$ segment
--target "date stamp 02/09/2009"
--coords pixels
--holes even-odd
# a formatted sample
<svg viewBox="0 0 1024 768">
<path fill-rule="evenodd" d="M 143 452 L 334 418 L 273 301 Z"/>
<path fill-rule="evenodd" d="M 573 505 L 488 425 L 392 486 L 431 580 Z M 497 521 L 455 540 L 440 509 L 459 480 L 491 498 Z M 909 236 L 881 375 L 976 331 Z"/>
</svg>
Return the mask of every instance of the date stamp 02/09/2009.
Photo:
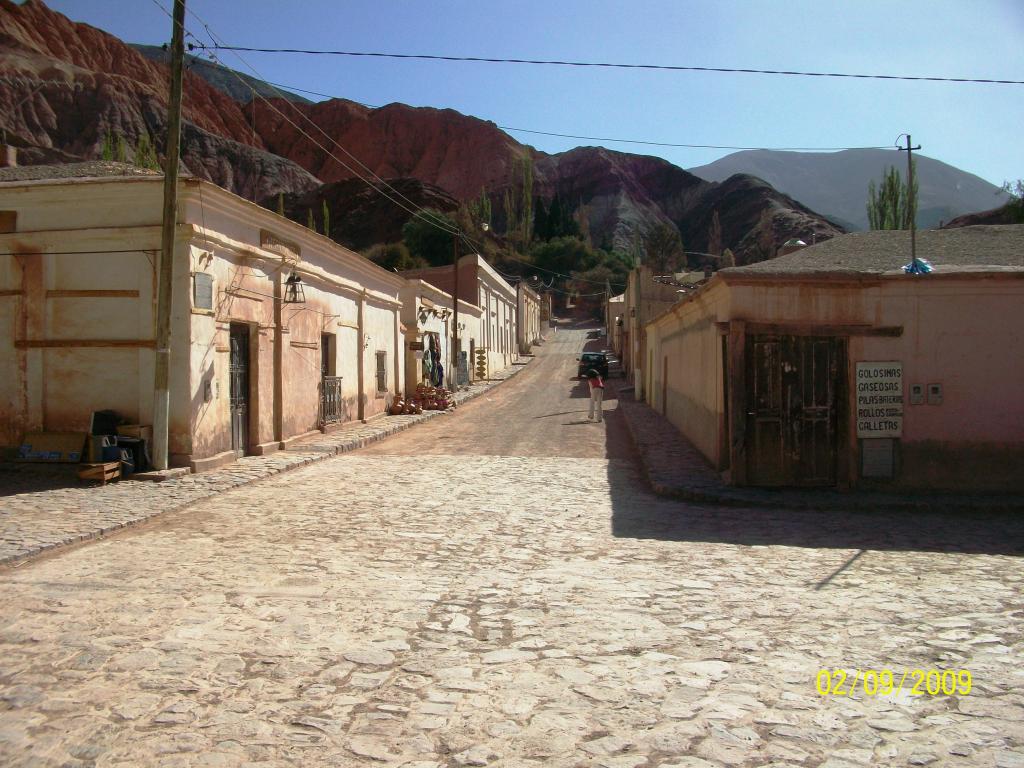
<svg viewBox="0 0 1024 768">
<path fill-rule="evenodd" d="M 955 695 L 968 695 L 972 688 L 972 674 L 967 670 L 909 669 L 901 673 L 886 669 L 878 670 L 821 669 L 816 676 L 816 690 L 822 696 L 853 696 L 859 690 L 868 697 L 892 695 L 906 691 L 909 695 L 920 696 Z"/>
</svg>

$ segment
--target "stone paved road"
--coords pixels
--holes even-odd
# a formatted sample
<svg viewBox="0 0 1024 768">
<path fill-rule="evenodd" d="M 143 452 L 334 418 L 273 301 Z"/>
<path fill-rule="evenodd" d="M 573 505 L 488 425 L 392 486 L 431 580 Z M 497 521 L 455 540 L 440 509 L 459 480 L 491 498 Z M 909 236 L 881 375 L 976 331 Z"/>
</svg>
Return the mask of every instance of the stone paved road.
<svg viewBox="0 0 1024 768">
<path fill-rule="evenodd" d="M 726 766 L 1024 765 L 1021 523 L 929 525 L 912 518 L 695 507 L 654 497 L 642 486 L 613 411 L 604 426 L 583 423 L 585 403 L 569 376 L 584 333 L 560 331 L 522 375 L 448 417 L 426 423 L 380 444 L 223 494 L 139 527 L 0 572 L 0 764 L 7 766 L 460 766 L 650 768 Z M 970 669 L 974 688 L 966 695 L 820 697 L 814 678 L 821 669 Z"/>
</svg>

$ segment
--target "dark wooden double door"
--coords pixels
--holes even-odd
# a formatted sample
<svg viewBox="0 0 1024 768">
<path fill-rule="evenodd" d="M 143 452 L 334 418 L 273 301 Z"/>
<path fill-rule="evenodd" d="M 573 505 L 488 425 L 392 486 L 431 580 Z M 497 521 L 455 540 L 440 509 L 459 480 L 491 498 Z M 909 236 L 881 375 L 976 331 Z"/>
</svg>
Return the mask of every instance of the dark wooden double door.
<svg viewBox="0 0 1024 768">
<path fill-rule="evenodd" d="M 746 441 L 747 481 L 750 485 L 773 486 L 826 486 L 835 484 L 837 463 L 837 408 L 841 387 L 842 364 L 845 359 L 845 340 L 832 337 L 775 335 L 748 336 L 746 360 L 747 406 Z"/>
<path fill-rule="evenodd" d="M 250 365 L 249 342 L 249 329 L 247 325 L 233 323 L 230 327 L 230 351 L 229 374 L 230 390 L 229 401 L 231 432 L 231 447 L 239 457 L 244 455 L 249 445 L 248 425 L 249 421 L 249 378 Z"/>
</svg>

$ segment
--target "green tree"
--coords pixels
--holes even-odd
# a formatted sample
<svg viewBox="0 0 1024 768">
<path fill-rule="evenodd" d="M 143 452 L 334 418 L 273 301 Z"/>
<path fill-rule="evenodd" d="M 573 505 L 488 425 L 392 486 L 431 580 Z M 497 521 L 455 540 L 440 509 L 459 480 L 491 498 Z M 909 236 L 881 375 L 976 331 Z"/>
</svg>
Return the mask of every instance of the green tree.
<svg viewBox="0 0 1024 768">
<path fill-rule="evenodd" d="M 592 241 L 590 229 L 589 218 L 590 211 L 589 206 L 584 205 L 581 199 L 572 216 L 575 229 L 580 239 L 588 245 L 592 245 Z"/>
<path fill-rule="evenodd" d="M 477 225 L 487 224 L 489 228 L 492 223 L 492 203 L 485 187 L 483 188 L 479 197 L 469 203 L 469 210 L 474 220 Z"/>
<path fill-rule="evenodd" d="M 774 227 L 774 221 L 771 209 L 767 207 L 762 210 L 756 230 L 755 246 L 757 254 L 757 260 L 760 261 L 771 259 L 777 255 Z"/>
<path fill-rule="evenodd" d="M 516 227 L 516 220 L 517 216 L 510 188 L 506 188 L 503 193 L 502 200 L 502 209 L 505 220 L 504 236 L 510 241 L 514 238 L 514 231 Z"/>
<path fill-rule="evenodd" d="M 412 256 L 422 259 L 431 266 L 451 265 L 454 257 L 453 244 L 453 237 L 450 230 L 457 230 L 457 225 L 450 217 L 436 210 L 426 209 L 422 215 L 410 218 L 402 228 L 402 239 Z"/>
<path fill-rule="evenodd" d="M 660 223 L 649 229 L 643 239 L 643 245 L 646 258 L 645 263 L 657 273 L 666 274 L 677 271 L 685 262 L 685 257 L 683 245 L 680 234 L 675 227 L 664 223 Z"/>
<path fill-rule="evenodd" d="M 390 244 L 378 244 L 369 249 L 364 255 L 373 262 L 386 269 L 400 272 L 406 270 L 422 268 L 430 265 L 423 259 L 412 255 L 403 243 L 392 243 Z"/>
<path fill-rule="evenodd" d="M 576 237 L 561 237 L 552 239 L 546 242 L 535 244 L 531 250 L 530 255 L 534 264 L 541 269 L 567 276 L 574 272 L 582 272 L 596 267 L 601 261 L 600 255 Z"/>
<path fill-rule="evenodd" d="M 522 218 L 520 225 L 520 232 L 521 242 L 524 249 L 529 245 L 533 231 L 533 188 L 534 178 L 532 157 L 528 154 L 522 159 L 522 181 L 520 193 L 521 202 L 520 207 Z"/>
<path fill-rule="evenodd" d="M 105 161 L 113 161 L 115 156 L 115 148 L 113 135 L 109 131 L 104 134 L 101 147 L 101 159 Z"/>
<path fill-rule="evenodd" d="M 134 164 L 138 167 L 153 170 L 161 170 L 155 148 L 152 143 L 148 132 L 144 131 L 140 133 L 139 138 L 134 150 Z"/>
<path fill-rule="evenodd" d="M 331 230 L 330 225 L 330 209 L 325 199 L 322 203 L 323 227 L 323 232 L 326 236 L 330 237 Z"/>
<path fill-rule="evenodd" d="M 307 211 L 307 227 L 314 232 L 317 232 L 313 211 L 311 207 Z"/>
<path fill-rule="evenodd" d="M 505 217 L 505 236 L 511 245 L 523 252 L 527 250 L 533 235 L 533 187 L 534 179 L 532 158 L 528 155 L 514 160 L 510 172 L 510 182 L 503 195 L 503 206 Z"/>
<path fill-rule="evenodd" d="M 1002 190 L 1011 196 L 1011 200 L 1007 203 L 1005 207 L 1010 216 L 1011 220 L 1017 223 L 1024 223 L 1024 180 L 1019 179 L 1014 183 L 1007 181 L 1003 183 Z"/>
<path fill-rule="evenodd" d="M 721 256 L 723 247 L 722 234 L 722 230 L 717 208 L 713 213 L 712 221 L 709 228 L 707 252 L 716 256 Z"/>
<path fill-rule="evenodd" d="M 560 196 L 556 193 L 551 201 L 548 213 L 548 231 L 549 237 L 562 237 L 571 234 L 564 226 L 564 212 Z"/>
<path fill-rule="evenodd" d="M 868 193 L 867 212 L 870 230 L 888 230 L 909 229 L 916 215 L 917 207 L 918 188 L 916 173 L 913 188 L 908 194 L 908 187 L 895 167 L 890 166 L 884 174 L 878 187 L 873 180 L 869 184 Z"/>
<path fill-rule="evenodd" d="M 562 202 L 560 196 L 556 193 L 551 202 L 548 214 L 548 229 L 551 237 L 576 236 L 580 235 L 580 228 L 578 223 L 569 207 Z"/>
<path fill-rule="evenodd" d="M 545 241 L 549 239 L 551 235 L 548 223 L 548 213 L 543 198 L 537 196 L 534 202 L 533 227 L 533 236 L 534 240 Z"/>
</svg>

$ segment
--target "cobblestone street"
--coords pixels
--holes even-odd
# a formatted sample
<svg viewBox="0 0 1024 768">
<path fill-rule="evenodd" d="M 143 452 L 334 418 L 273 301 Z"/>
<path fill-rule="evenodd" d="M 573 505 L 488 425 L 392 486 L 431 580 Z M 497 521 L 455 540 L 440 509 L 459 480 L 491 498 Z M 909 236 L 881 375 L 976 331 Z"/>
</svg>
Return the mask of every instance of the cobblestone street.
<svg viewBox="0 0 1024 768">
<path fill-rule="evenodd" d="M 725 766 L 1024 766 L 1024 574 L 1024 522 L 1017 516 L 964 518 L 931 514 L 704 507 L 656 496 L 647 489 L 615 399 L 607 401 L 604 424 L 587 422 L 585 385 L 575 379 L 575 356 L 588 341 L 587 331 L 562 328 L 518 376 L 446 415 L 364 448 L 206 498 L 116 534 L 0 569 L 0 764 L 7 766 L 308 766 L 702 768 Z M 913 670 L 970 671 L 970 693 L 912 695 Z M 909 674 L 900 693 L 866 695 L 863 672 Z M 821 696 L 815 685 L 820 670 L 849 670 L 848 695 Z"/>
</svg>

